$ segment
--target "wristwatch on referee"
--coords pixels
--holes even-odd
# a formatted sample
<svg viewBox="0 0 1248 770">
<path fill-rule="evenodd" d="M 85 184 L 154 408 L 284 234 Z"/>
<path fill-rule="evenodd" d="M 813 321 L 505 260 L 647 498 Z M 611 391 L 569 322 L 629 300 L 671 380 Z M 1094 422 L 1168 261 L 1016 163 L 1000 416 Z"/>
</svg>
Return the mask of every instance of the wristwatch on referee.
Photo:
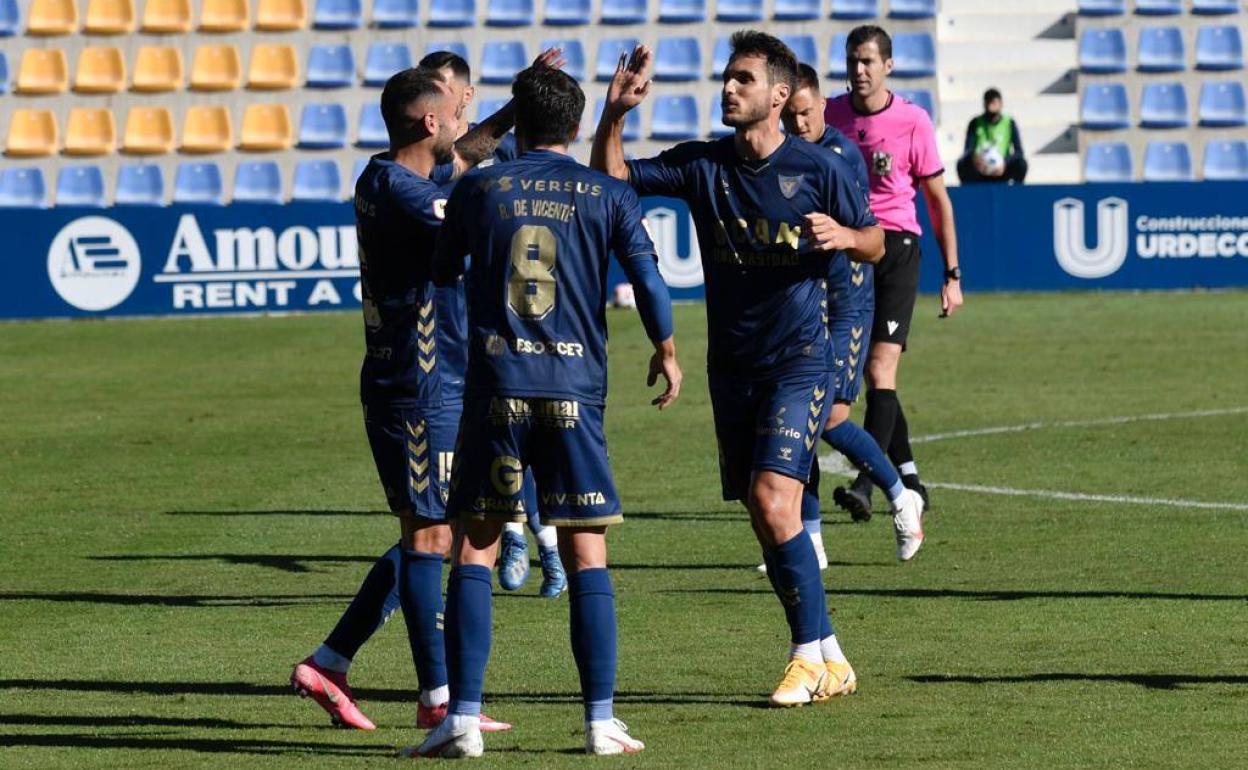
<svg viewBox="0 0 1248 770">
<path fill-rule="evenodd" d="M 944 273 L 945 282 L 956 280 L 960 281 L 962 277 L 962 272 L 959 265 L 948 269 Z"/>
</svg>

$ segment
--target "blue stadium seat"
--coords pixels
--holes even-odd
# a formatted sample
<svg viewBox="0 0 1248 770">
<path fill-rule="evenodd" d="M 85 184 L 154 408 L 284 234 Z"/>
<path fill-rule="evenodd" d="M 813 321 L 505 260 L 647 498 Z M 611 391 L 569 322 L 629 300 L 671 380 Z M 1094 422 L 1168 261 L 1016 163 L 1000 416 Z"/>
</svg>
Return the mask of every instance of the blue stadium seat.
<svg viewBox="0 0 1248 770">
<path fill-rule="evenodd" d="M 405 43 L 372 43 L 367 50 L 364 68 L 364 86 L 383 87 L 387 80 L 397 72 L 413 67 L 412 52 Z"/>
<path fill-rule="evenodd" d="M 58 172 L 56 186 L 56 206 L 64 206 L 105 207 L 105 188 L 102 170 L 97 165 L 62 167 Z"/>
<path fill-rule="evenodd" d="M 363 148 L 373 148 L 384 149 L 389 146 L 389 136 L 381 112 L 380 105 L 375 101 L 369 101 L 361 105 L 359 120 L 356 146 Z"/>
<path fill-rule="evenodd" d="M 926 19 L 935 18 L 938 10 L 936 0 L 890 0 L 888 17 L 896 19 Z"/>
<path fill-rule="evenodd" d="M 1237 14 L 1240 10 L 1239 5 L 1241 0 L 1193 0 L 1191 13 L 1201 15 L 1224 15 Z"/>
<path fill-rule="evenodd" d="M 600 81 L 611 81 L 617 66 L 621 55 L 629 55 L 640 42 L 635 38 L 608 38 L 600 41 L 598 51 L 595 70 L 596 79 Z"/>
<path fill-rule="evenodd" d="M 279 204 L 283 202 L 283 192 L 280 168 L 275 161 L 250 161 L 239 163 L 236 169 L 232 198 L 232 203 L 256 203 Z"/>
<path fill-rule="evenodd" d="M 734 133 L 734 129 L 723 124 L 722 100 L 719 95 L 712 96 L 710 112 L 710 137 L 717 138 L 730 135 Z"/>
<path fill-rule="evenodd" d="M 858 20 L 870 19 L 880 16 L 878 0 L 831 0 L 831 19 Z"/>
<path fill-rule="evenodd" d="M 508 84 L 512 83 L 516 74 L 530 65 L 524 42 L 518 41 L 487 41 L 484 45 L 478 81 L 482 83 Z"/>
<path fill-rule="evenodd" d="M 930 33 L 920 32 L 918 33 L 898 33 L 893 38 L 893 56 L 894 64 L 893 75 L 900 78 L 913 77 L 928 77 L 936 74 L 936 55 L 934 39 Z"/>
<path fill-rule="evenodd" d="M 1097 74 L 1122 73 L 1127 70 L 1127 52 L 1125 36 L 1119 27 L 1085 29 L 1080 37 L 1079 50 L 1079 63 L 1082 72 Z"/>
<path fill-rule="evenodd" d="M 1082 97 L 1080 112 L 1080 120 L 1083 128 L 1106 130 L 1127 128 L 1130 123 L 1130 106 L 1125 86 L 1121 83 L 1092 84 L 1086 88 Z"/>
<path fill-rule="evenodd" d="M 763 0 L 718 0 L 716 7 L 716 20 L 723 22 L 735 22 L 762 21 L 764 14 L 764 5 Z"/>
<path fill-rule="evenodd" d="M 471 62 L 468 44 L 457 41 L 432 41 L 427 43 L 424 52 L 425 56 L 435 52 L 444 51 L 455 53 L 467 62 Z"/>
<path fill-rule="evenodd" d="M 1248 125 L 1248 106 L 1243 83 L 1239 81 L 1202 82 L 1199 100 L 1198 111 L 1199 125 L 1203 127 L 1239 127 Z"/>
<path fill-rule="evenodd" d="M 926 89 L 896 89 L 894 92 L 898 95 L 922 108 L 928 115 L 934 123 L 936 122 L 935 109 L 935 101 L 932 92 Z"/>
<path fill-rule="evenodd" d="M 7 58 L 1 50 L 0 53 L 0 94 L 7 93 L 9 89 L 9 84 L 10 76 L 8 62 Z"/>
<path fill-rule="evenodd" d="M 361 0 L 316 0 L 313 18 L 313 25 L 316 29 L 331 30 L 356 29 L 362 25 L 362 13 Z"/>
<path fill-rule="evenodd" d="M 348 125 L 345 108 L 342 104 L 334 103 L 324 104 L 305 104 L 302 109 L 298 133 L 298 146 L 302 149 L 333 149 L 342 148 L 347 145 Z"/>
<path fill-rule="evenodd" d="M 1126 11 L 1126 0 L 1078 0 L 1078 14 L 1085 16 L 1117 16 L 1124 15 Z"/>
<path fill-rule="evenodd" d="M 1202 174 L 1205 180 L 1218 181 L 1248 181 L 1248 141 L 1242 140 L 1215 140 L 1207 143 L 1205 147 L 1202 165 Z"/>
<path fill-rule="evenodd" d="M 650 138 L 658 140 L 681 140 L 699 138 L 701 134 L 697 104 L 694 96 L 683 95 L 681 96 L 660 96 L 655 99 L 651 123 Z"/>
<path fill-rule="evenodd" d="M 509 99 L 505 98 L 495 98 L 491 99 L 484 99 L 477 101 L 477 111 L 475 120 L 478 122 L 487 118 L 506 105 Z"/>
<path fill-rule="evenodd" d="M 706 21 L 706 0 L 659 0 L 659 22 L 664 23 L 694 23 Z"/>
<path fill-rule="evenodd" d="M 1233 25 L 1224 26 L 1204 26 L 1199 29 L 1196 38 L 1196 66 L 1197 70 L 1221 71 L 1238 70 L 1244 68 L 1244 56 L 1242 36 L 1238 27 Z"/>
<path fill-rule="evenodd" d="M 610 0 L 603 3 L 600 20 L 602 24 L 627 25 L 647 23 L 648 17 L 647 0 Z"/>
<path fill-rule="evenodd" d="M 20 33 L 20 11 L 18 5 L 17 0 L 0 0 L 0 37 L 12 36 Z"/>
<path fill-rule="evenodd" d="M 545 12 L 544 23 L 551 26 L 579 26 L 591 24 L 591 0 L 547 0 L 544 7 Z"/>
<path fill-rule="evenodd" d="M 173 204 L 193 204 L 224 205 L 224 187 L 220 168 L 216 163 L 206 162 L 179 163 L 175 175 Z"/>
<path fill-rule="evenodd" d="M 565 63 L 562 69 L 578 81 L 583 81 L 586 76 L 586 56 L 580 39 L 545 40 L 541 44 L 541 50 L 547 50 L 551 48 L 559 48 L 562 52 Z"/>
<path fill-rule="evenodd" d="M 848 35 L 843 33 L 838 33 L 833 35 L 828 47 L 829 63 L 827 74 L 839 80 L 844 80 L 847 76 L 846 48 Z"/>
<path fill-rule="evenodd" d="M 336 88 L 353 86 L 355 78 L 355 61 L 353 51 L 349 45 L 313 45 L 308 55 L 306 86 L 310 88 Z"/>
<path fill-rule="evenodd" d="M 654 77 L 655 81 L 689 81 L 701 79 L 704 65 L 698 39 L 694 37 L 682 37 L 678 38 L 660 38 L 655 51 Z"/>
<path fill-rule="evenodd" d="M 1101 142 L 1088 145 L 1084 161 L 1084 177 L 1086 182 L 1131 182 L 1134 174 L 1131 152 L 1128 144 L 1120 142 Z"/>
<path fill-rule="evenodd" d="M 819 58 L 816 40 L 813 35 L 781 35 L 780 39 L 793 51 L 798 61 L 810 65 L 817 73 L 819 70 Z"/>
<path fill-rule="evenodd" d="M 419 24 L 419 0 L 374 0 L 372 12 L 372 23 L 376 26 L 382 28 L 405 28 L 414 27 Z"/>
<path fill-rule="evenodd" d="M 325 161 L 300 161 L 294 170 L 292 201 L 336 201 L 340 198 L 342 184 L 337 162 L 330 160 Z"/>
<path fill-rule="evenodd" d="M 715 42 L 712 54 L 711 80 L 720 80 L 726 67 L 731 54 L 731 46 L 729 37 L 718 37 Z"/>
<path fill-rule="evenodd" d="M 534 24 L 534 11 L 533 0 L 488 0 L 486 16 L 486 24 L 492 26 L 510 27 L 529 26 Z"/>
<path fill-rule="evenodd" d="M 353 197 L 355 186 L 362 174 L 369 164 L 369 158 L 360 158 L 353 163 L 352 172 L 352 179 L 351 186 L 347 194 L 348 199 Z"/>
<path fill-rule="evenodd" d="M 161 206 L 164 202 L 164 177 L 160 166 L 153 163 L 122 164 L 119 169 L 114 201 L 115 205 L 134 205 Z"/>
<path fill-rule="evenodd" d="M 1147 83 L 1143 86 L 1140 104 L 1140 126 L 1146 128 L 1174 128 L 1185 127 L 1189 125 L 1187 93 L 1182 83 L 1177 82 Z"/>
<path fill-rule="evenodd" d="M 626 114 L 623 132 L 623 140 L 627 142 L 632 141 L 638 141 L 641 137 L 641 121 L 640 110 L 634 109 Z M 594 124 L 596 126 L 601 119 L 601 116 L 605 106 L 605 99 L 599 99 L 596 104 Z"/>
<path fill-rule="evenodd" d="M 1137 69 L 1142 72 L 1175 72 L 1185 70 L 1185 48 L 1181 31 L 1176 27 L 1146 27 L 1139 30 L 1137 52 Z"/>
<path fill-rule="evenodd" d="M 1194 175 L 1191 155 L 1187 144 L 1183 142 L 1149 142 L 1145 150 L 1143 169 L 1143 181 L 1161 182 L 1166 181 L 1191 181 Z"/>
<path fill-rule="evenodd" d="M 47 189 L 43 174 L 39 168 L 29 167 L 11 167 L 0 170 L 0 207 L 47 208 Z"/>
<path fill-rule="evenodd" d="M 775 0 L 772 18 L 778 21 L 791 21 L 818 20 L 823 16 L 823 0 Z"/>
<path fill-rule="evenodd" d="M 1157 16 L 1174 15 L 1182 14 L 1182 4 L 1181 0 L 1135 0 L 1134 11 L 1137 15 L 1153 15 Z"/>
<path fill-rule="evenodd" d="M 427 25 L 435 27 L 470 27 L 476 23 L 476 0 L 431 0 Z"/>
</svg>

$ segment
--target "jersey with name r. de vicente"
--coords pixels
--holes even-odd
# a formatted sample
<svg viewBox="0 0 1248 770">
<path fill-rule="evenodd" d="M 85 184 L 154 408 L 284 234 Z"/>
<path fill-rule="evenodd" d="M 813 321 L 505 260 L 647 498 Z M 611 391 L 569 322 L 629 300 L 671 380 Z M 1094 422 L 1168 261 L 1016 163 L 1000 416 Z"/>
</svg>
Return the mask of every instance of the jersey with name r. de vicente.
<svg viewBox="0 0 1248 770">
<path fill-rule="evenodd" d="M 640 195 L 663 195 L 682 199 L 689 205 L 697 233 L 705 274 L 708 327 L 708 367 L 714 371 L 752 378 L 766 378 L 792 371 L 830 369 L 834 364 L 822 309 L 830 257 L 806 236 L 804 214 L 822 212 L 849 228 L 875 225 L 865 193 L 861 191 L 846 160 L 817 145 L 789 135 L 767 159 L 753 164 L 738 157 L 732 136 L 715 141 L 682 143 L 652 159 L 628 161 L 631 185 Z"/>
<path fill-rule="evenodd" d="M 612 252 L 628 274 L 632 260 L 656 260 L 653 244 L 644 228 L 638 198 L 626 184 L 584 166 L 566 155 L 544 150 L 524 153 L 516 160 L 469 172 L 456 186 L 447 205 L 447 217 L 438 239 L 438 262 L 471 259 L 465 278 L 470 338 L 466 388 L 469 395 L 570 399 L 591 405 L 604 405 L 607 387 L 606 316 L 608 258 Z"/>
<path fill-rule="evenodd" d="M 844 315 L 859 313 L 874 307 L 874 284 L 859 277 L 856 285 L 852 279 L 865 270 L 873 270 L 872 266 L 852 265 L 847 255 L 842 252 L 833 257 L 828 275 L 829 287 L 830 313 Z M 866 194 L 869 189 L 869 182 L 866 164 L 858 147 L 833 126 L 827 125 L 822 135 L 816 143 L 835 152 L 846 160 L 853 170 L 860 189 Z"/>
</svg>

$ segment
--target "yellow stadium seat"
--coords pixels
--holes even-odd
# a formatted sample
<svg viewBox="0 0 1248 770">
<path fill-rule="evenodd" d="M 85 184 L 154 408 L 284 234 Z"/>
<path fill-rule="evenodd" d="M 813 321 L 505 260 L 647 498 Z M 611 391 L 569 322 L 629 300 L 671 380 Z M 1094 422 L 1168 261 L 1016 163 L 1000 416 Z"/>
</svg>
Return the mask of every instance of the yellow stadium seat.
<svg viewBox="0 0 1248 770">
<path fill-rule="evenodd" d="M 299 63 L 297 54 L 293 46 L 288 44 L 258 44 L 252 50 L 248 76 L 248 87 L 254 89 L 268 89 L 272 90 L 293 88 L 299 85 Z"/>
<path fill-rule="evenodd" d="M 304 0 L 258 0 L 256 14 L 255 26 L 257 30 L 268 31 L 287 31 L 303 29 L 307 24 L 307 8 Z"/>
<path fill-rule="evenodd" d="M 68 85 L 68 67 L 65 52 L 60 49 L 27 49 L 23 53 L 20 63 L 16 91 L 21 94 L 50 94 L 66 92 Z"/>
<path fill-rule="evenodd" d="M 249 16 L 247 0 L 203 0 L 199 27 L 201 31 L 210 32 L 233 32 L 245 30 L 248 24 Z"/>
<path fill-rule="evenodd" d="M 114 151 L 116 144 L 116 128 L 111 110 L 106 108 L 91 108 L 78 107 L 71 109 L 68 120 L 64 152 L 68 155 L 86 156 L 107 155 Z"/>
<path fill-rule="evenodd" d="M 55 116 L 50 110 L 25 108 L 14 110 L 10 122 L 5 153 L 11 156 L 27 157 L 50 156 L 56 152 L 59 132 Z"/>
<path fill-rule="evenodd" d="M 124 133 L 122 151 L 126 153 L 142 155 L 163 154 L 172 152 L 174 145 L 174 133 L 172 115 L 167 107 L 134 107 L 128 113 Z"/>
<path fill-rule="evenodd" d="M 75 0 L 32 0 L 29 11 L 27 33 L 31 35 L 42 35 L 46 36 L 72 34 L 78 30 L 78 13 Z"/>
<path fill-rule="evenodd" d="M 192 64 L 190 86 L 192 90 L 214 91 L 235 90 L 241 85 L 241 68 L 239 52 L 235 45 L 205 45 L 196 49 Z"/>
<path fill-rule="evenodd" d="M 177 34 L 189 32 L 191 28 L 191 10 L 189 0 L 147 0 L 145 5 L 142 23 L 142 31 L 148 33 L 154 33 Z"/>
<path fill-rule="evenodd" d="M 155 92 L 174 91 L 182 88 L 183 74 L 183 61 L 179 49 L 169 46 L 145 46 L 140 48 L 136 56 L 134 77 L 132 87 L 133 91 L 146 92 Z"/>
<path fill-rule="evenodd" d="M 125 81 L 125 66 L 121 50 L 114 47 L 90 47 L 83 49 L 78 60 L 74 88 L 77 93 L 115 93 L 124 89 Z"/>
<path fill-rule="evenodd" d="M 233 141 L 231 120 L 228 108 L 219 105 L 205 106 L 201 105 L 189 107 L 185 115 L 183 128 L 181 150 L 188 153 L 214 153 L 230 150 Z"/>
<path fill-rule="evenodd" d="M 133 0 L 89 0 L 87 8 L 84 26 L 84 31 L 89 34 L 113 35 L 134 32 L 136 21 L 136 15 Z"/>
<path fill-rule="evenodd" d="M 293 144 L 293 130 L 289 113 L 285 105 L 278 104 L 249 105 L 245 110 L 242 127 L 240 149 L 254 151 L 272 151 L 288 149 Z"/>
</svg>

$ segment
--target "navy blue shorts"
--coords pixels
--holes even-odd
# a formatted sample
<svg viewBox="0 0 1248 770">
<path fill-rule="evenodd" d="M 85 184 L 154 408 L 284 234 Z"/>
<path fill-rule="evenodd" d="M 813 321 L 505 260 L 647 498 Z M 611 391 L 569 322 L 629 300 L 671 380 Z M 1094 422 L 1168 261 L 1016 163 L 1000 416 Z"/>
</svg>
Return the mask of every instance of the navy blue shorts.
<svg viewBox="0 0 1248 770">
<path fill-rule="evenodd" d="M 517 397 L 469 397 L 465 403 L 448 507 L 452 515 L 489 516 L 520 522 L 526 521 L 532 502 L 524 492 L 524 473 L 531 468 L 542 524 L 565 527 L 598 526 L 622 522 L 621 506 L 609 465 L 603 424 L 604 408 L 571 400 Z"/>
<path fill-rule="evenodd" d="M 829 324 L 836 364 L 834 371 L 834 401 L 849 404 L 855 402 L 861 390 L 863 373 L 869 349 L 874 312 L 874 270 L 872 266 L 850 261 L 847 268 L 839 274 L 837 282 L 830 282 L 828 294 Z"/>
<path fill-rule="evenodd" d="M 712 405 L 719 451 L 722 493 L 725 500 L 746 500 L 753 472 L 771 471 L 806 482 L 809 478 L 817 447 L 832 401 L 830 390 L 832 375 L 827 371 L 796 373 L 759 381 L 711 372 L 709 376 Z"/>
<path fill-rule="evenodd" d="M 462 407 L 458 404 L 434 407 L 402 407 L 386 404 L 364 404 L 364 423 L 377 471 L 391 511 L 395 513 L 410 511 L 417 516 L 437 521 L 445 520 L 453 456 Z"/>
</svg>

